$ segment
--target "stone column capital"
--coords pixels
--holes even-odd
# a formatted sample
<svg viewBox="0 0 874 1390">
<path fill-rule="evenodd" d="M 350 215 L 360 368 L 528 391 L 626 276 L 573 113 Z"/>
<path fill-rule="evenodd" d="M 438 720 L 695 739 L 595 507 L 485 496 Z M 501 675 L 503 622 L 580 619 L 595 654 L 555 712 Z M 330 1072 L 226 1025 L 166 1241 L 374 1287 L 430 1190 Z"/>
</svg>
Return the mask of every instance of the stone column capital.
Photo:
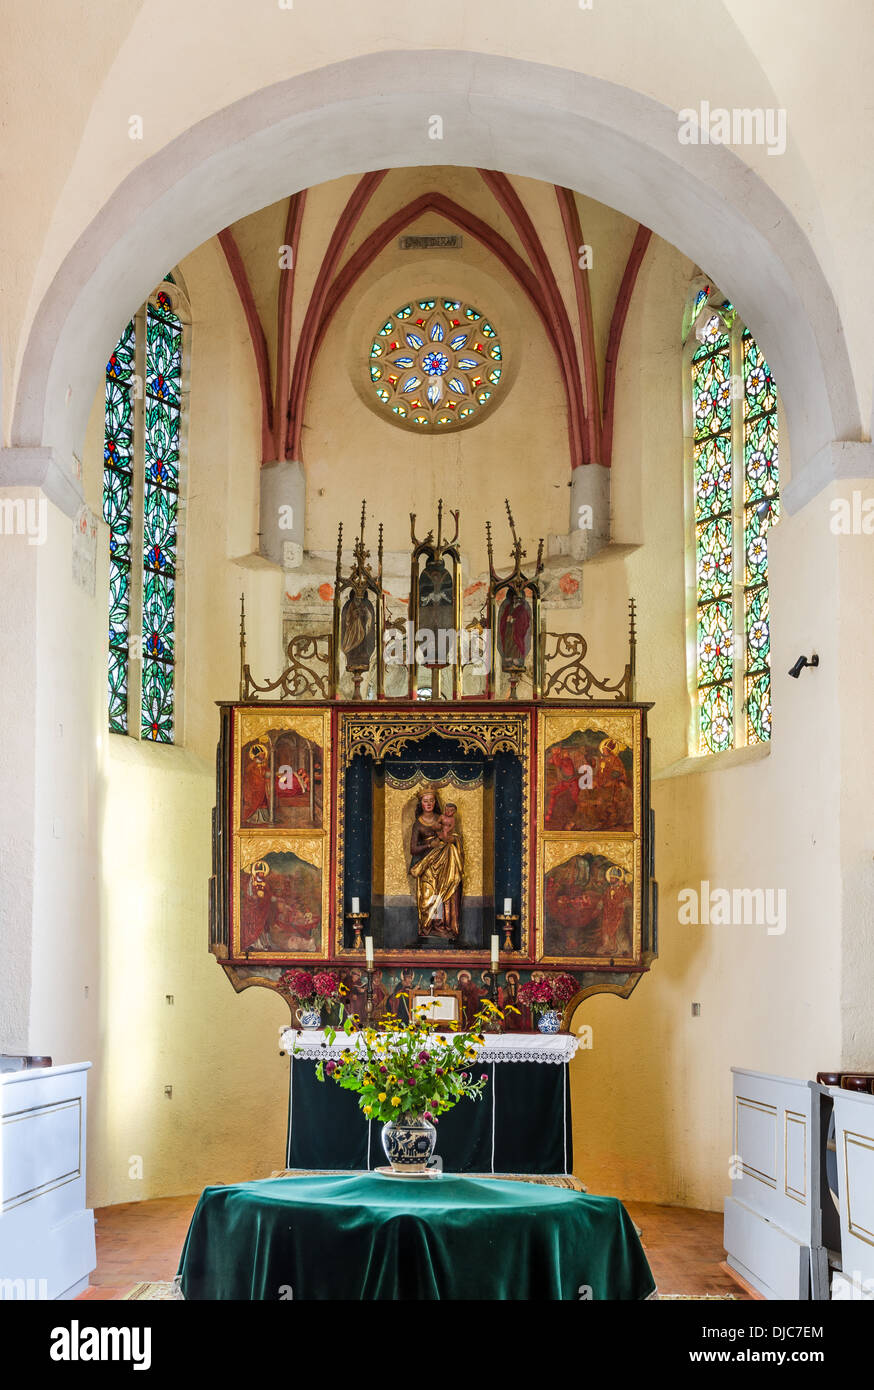
<svg viewBox="0 0 874 1390">
<path fill-rule="evenodd" d="M 54 448 L 21 446 L 0 448 L 0 488 L 21 488 L 32 487 L 40 489 L 49 500 L 68 517 L 73 518 L 84 503 L 84 498 L 80 482 L 74 475 L 71 467 L 64 464 Z"/>
<path fill-rule="evenodd" d="M 807 466 L 795 474 L 781 490 L 781 497 L 786 510 L 790 515 L 800 511 L 810 501 L 833 482 L 844 480 L 874 478 L 874 445 L 870 442 L 844 441 L 833 441 L 818 451 Z"/>
</svg>

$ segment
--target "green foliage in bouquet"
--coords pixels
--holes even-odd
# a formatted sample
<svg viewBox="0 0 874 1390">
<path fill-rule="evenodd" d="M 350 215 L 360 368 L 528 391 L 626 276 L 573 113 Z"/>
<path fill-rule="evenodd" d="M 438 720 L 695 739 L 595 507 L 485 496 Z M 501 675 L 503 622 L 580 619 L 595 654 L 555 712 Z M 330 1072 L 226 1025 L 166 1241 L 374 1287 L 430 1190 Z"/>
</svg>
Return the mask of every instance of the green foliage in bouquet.
<svg viewBox="0 0 874 1390">
<path fill-rule="evenodd" d="M 355 1020 L 346 1017 L 341 1026 L 346 1035 L 357 1034 L 354 1046 L 339 1056 L 317 1063 L 316 1074 L 320 1082 L 329 1079 L 359 1095 L 359 1105 L 366 1117 L 384 1122 L 421 1116 L 433 1121 L 463 1098 L 479 1099 L 488 1079 L 485 1071 L 475 1080 L 471 1070 L 485 1042 L 481 1030 L 496 1017 L 502 1017 L 501 1010 L 485 999 L 468 1032 L 460 1032 L 457 1024 L 449 1024 L 450 1036 L 439 1036 L 429 1022 L 427 1005 L 417 1006 L 408 1022 L 387 1016 L 376 1026 L 358 1032 Z M 326 1043 L 330 1048 L 337 1036 L 335 1029 L 326 1029 Z"/>
</svg>

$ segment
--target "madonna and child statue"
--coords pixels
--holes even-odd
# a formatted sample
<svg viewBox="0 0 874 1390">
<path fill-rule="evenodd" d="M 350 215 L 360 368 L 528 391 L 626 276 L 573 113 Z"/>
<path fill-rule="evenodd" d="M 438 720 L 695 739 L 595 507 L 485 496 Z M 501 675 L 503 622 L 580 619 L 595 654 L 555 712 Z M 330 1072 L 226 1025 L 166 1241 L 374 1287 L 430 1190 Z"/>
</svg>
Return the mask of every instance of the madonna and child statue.
<svg viewBox="0 0 874 1390">
<path fill-rule="evenodd" d="M 417 800 L 415 817 L 410 836 L 410 857 L 409 872 L 414 881 L 414 892 L 418 921 L 419 944 L 435 944 L 438 939 L 456 945 L 460 932 L 464 866 L 464 852 L 456 804 L 447 800 L 441 808 L 437 792 L 430 787 L 421 792 Z"/>
</svg>

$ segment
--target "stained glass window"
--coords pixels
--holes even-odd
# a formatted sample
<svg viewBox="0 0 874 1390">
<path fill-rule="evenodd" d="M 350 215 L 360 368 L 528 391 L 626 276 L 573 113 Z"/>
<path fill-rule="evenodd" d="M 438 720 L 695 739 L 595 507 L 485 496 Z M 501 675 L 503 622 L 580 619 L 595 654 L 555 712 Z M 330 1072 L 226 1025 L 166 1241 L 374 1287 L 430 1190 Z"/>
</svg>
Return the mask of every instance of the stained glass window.
<svg viewBox="0 0 874 1390">
<path fill-rule="evenodd" d="M 182 325 L 167 294 L 161 290 L 146 311 L 146 360 L 143 600 L 142 737 L 162 742 L 173 742 L 175 623 L 176 542 L 179 483 L 179 447 L 181 388 Z"/>
<path fill-rule="evenodd" d="M 739 321 L 732 305 L 711 292 L 709 286 L 697 290 L 691 318 L 697 323 L 689 364 L 692 414 L 692 478 L 696 585 L 695 630 L 698 752 L 709 753 L 769 740 L 771 729 L 767 532 L 779 517 L 777 394 L 771 373 L 752 335 Z"/>
<path fill-rule="evenodd" d="M 129 657 L 132 504 L 132 481 L 134 454 L 133 399 L 135 372 L 135 329 L 133 319 L 126 327 L 106 367 L 103 508 L 104 518 L 109 528 L 109 652 L 108 686 L 110 731 L 125 733 L 128 728 L 128 661 Z"/>
<path fill-rule="evenodd" d="M 169 294 L 162 287 L 127 327 L 107 366 L 104 463 L 104 515 L 110 530 L 109 728 L 115 733 L 137 732 L 142 739 L 165 743 L 174 742 L 176 633 L 175 622 L 184 325 Z M 169 275 L 164 282 L 176 286 Z"/>
<path fill-rule="evenodd" d="M 501 384 L 503 369 L 502 347 L 496 328 L 478 308 L 461 300 L 441 296 L 409 301 L 384 320 L 373 333 L 367 363 L 369 379 L 378 404 L 393 422 L 420 432 L 441 431 L 470 423 L 492 404 Z"/>
<path fill-rule="evenodd" d="M 771 732 L 769 598 L 768 587 L 768 532 L 780 515 L 778 453 L 777 392 L 768 366 L 750 332 L 745 329 L 742 336 L 743 390 L 743 459 L 744 625 L 745 629 L 744 686 L 748 744 L 768 740 Z"/>
</svg>

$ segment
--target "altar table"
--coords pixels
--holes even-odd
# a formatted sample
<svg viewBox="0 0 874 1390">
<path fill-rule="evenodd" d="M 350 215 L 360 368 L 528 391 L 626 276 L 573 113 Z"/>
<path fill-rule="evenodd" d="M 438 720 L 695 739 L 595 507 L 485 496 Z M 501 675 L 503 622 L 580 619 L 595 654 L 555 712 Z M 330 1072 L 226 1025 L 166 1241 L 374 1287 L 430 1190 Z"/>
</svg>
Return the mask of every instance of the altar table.
<svg viewBox="0 0 874 1390">
<path fill-rule="evenodd" d="M 445 1175 L 428 1181 L 367 1174 L 282 1178 L 204 1189 L 194 1213 L 180 1262 L 181 1289 L 185 1300 L 641 1300 L 652 1296 L 656 1285 L 635 1229 L 620 1200 L 529 1183 Z"/>
<path fill-rule="evenodd" d="M 569 1174 L 573 1167 L 572 1133 L 568 1063 L 577 1050 L 578 1038 L 568 1034 L 488 1034 L 477 1061 L 470 1066 L 475 1076 L 485 1071 L 490 1079 L 479 1101 L 463 1100 L 439 1118 L 436 1150 L 446 1171 L 458 1173 L 538 1174 Z M 387 1163 L 381 1144 L 381 1124 L 367 1122 L 359 1107 L 357 1095 L 329 1081 L 320 1084 L 314 1073 L 319 1058 L 325 1060 L 355 1046 L 356 1035 L 338 1034 L 330 1048 L 322 1031 L 281 1028 L 281 1046 L 291 1055 L 290 1068 L 286 1168 L 300 1170 L 329 1169 L 370 1170 Z"/>
</svg>

